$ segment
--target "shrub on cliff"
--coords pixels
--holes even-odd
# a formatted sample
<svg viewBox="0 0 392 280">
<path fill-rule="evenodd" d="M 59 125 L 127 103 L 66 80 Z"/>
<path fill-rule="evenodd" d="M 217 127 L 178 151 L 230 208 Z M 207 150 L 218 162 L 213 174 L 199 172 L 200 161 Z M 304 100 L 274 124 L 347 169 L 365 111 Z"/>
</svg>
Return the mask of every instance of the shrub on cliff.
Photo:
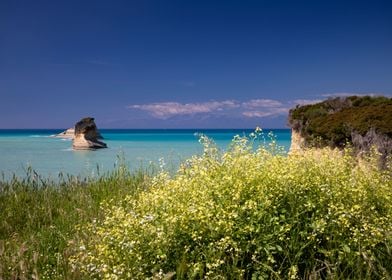
<svg viewBox="0 0 392 280">
<path fill-rule="evenodd" d="M 301 278 L 324 279 L 388 279 L 392 277 L 392 179 L 389 174 L 367 165 L 357 166 L 350 154 L 329 150 L 309 151 L 288 157 L 273 153 L 262 147 L 254 151 L 248 139 L 236 137 L 230 150 L 222 154 L 204 137 L 204 152 L 203 156 L 195 156 L 185 163 L 172 178 L 163 171 L 155 178 L 149 190 L 136 196 L 130 195 L 119 201 L 110 201 L 102 206 L 105 213 L 105 218 L 81 227 L 81 238 L 76 242 L 75 253 L 71 260 L 75 270 L 92 278 L 109 279 L 295 279 Z M 272 150 L 277 151 L 272 142 Z"/>
<path fill-rule="evenodd" d="M 374 97 L 366 96 L 362 97 L 354 96 L 349 97 L 329 99 L 320 103 L 302 106 L 298 106 L 290 111 L 289 116 L 289 122 L 293 129 L 299 131 L 309 146 L 320 146 L 343 147 L 347 142 L 352 143 L 352 135 L 357 134 L 365 136 L 367 132 L 373 130 L 379 135 L 384 135 L 392 138 L 392 98 L 382 97 Z"/>
</svg>

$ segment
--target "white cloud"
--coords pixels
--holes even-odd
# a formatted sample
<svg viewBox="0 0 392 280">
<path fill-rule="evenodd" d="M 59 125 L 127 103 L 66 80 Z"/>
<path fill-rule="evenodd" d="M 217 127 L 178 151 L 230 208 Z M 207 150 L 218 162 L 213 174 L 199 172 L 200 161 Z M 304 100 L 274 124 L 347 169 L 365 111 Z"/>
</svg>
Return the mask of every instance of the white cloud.
<svg viewBox="0 0 392 280">
<path fill-rule="evenodd" d="M 272 115 L 268 112 L 254 111 L 246 111 L 241 114 L 244 116 L 250 118 L 257 118 L 266 117 Z"/>
<path fill-rule="evenodd" d="M 287 103 L 283 103 L 277 100 L 267 99 L 254 99 L 242 102 L 235 100 L 213 101 L 194 103 L 165 102 L 133 105 L 127 107 L 131 109 L 135 109 L 147 112 L 152 116 L 159 119 L 168 119 L 175 116 L 196 115 L 204 114 L 205 116 L 214 115 L 224 115 L 234 117 L 259 118 L 282 115 L 287 114 L 292 104 Z"/>
<path fill-rule="evenodd" d="M 388 94 L 378 93 L 350 93 L 342 92 L 339 92 L 335 93 L 329 93 L 323 94 L 320 96 L 327 97 L 338 97 L 355 96 L 389 96 Z"/>
<path fill-rule="evenodd" d="M 284 115 L 288 113 L 289 109 L 290 108 L 281 107 L 279 108 L 271 108 L 261 111 L 260 110 L 254 111 L 246 111 L 242 112 L 242 115 L 248 118 L 259 118 L 275 116 Z"/>
<path fill-rule="evenodd" d="M 295 99 L 297 100 L 293 100 L 292 103 L 296 105 L 304 105 L 313 104 L 323 101 L 320 99 Z"/>
<path fill-rule="evenodd" d="M 268 99 L 253 99 L 246 102 L 243 102 L 242 105 L 245 108 L 261 108 L 278 107 L 283 106 L 282 102 L 276 100 Z"/>
<path fill-rule="evenodd" d="M 127 108 L 137 109 L 145 111 L 149 113 L 156 118 L 165 119 L 178 115 L 190 115 L 204 113 L 209 113 L 217 111 L 223 111 L 229 109 L 235 108 L 239 106 L 237 102 L 232 100 L 227 100 L 223 101 L 213 101 L 198 103 L 185 103 L 185 104 L 177 102 L 167 102 L 155 103 L 139 105 L 131 105 Z"/>
</svg>

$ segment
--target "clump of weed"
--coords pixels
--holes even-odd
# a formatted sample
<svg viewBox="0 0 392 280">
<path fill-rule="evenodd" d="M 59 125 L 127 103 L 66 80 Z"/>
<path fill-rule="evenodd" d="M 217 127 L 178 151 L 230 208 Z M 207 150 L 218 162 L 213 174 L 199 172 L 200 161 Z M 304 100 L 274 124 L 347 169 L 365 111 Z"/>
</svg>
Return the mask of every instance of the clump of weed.
<svg viewBox="0 0 392 280">
<path fill-rule="evenodd" d="M 71 272 L 68 260 L 70 254 L 69 245 L 69 240 L 74 239 L 78 232 L 76 225 L 90 222 L 101 217 L 100 204 L 104 201 L 112 199 L 119 200 L 126 195 L 134 195 L 147 187 L 148 171 L 142 171 L 130 173 L 124 162 L 123 158 L 119 157 L 118 164 L 113 172 L 94 178 L 82 178 L 60 174 L 56 180 L 41 177 L 31 168 L 27 168 L 27 173 L 24 178 L 14 177 L 9 180 L 0 181 L 0 279 L 80 279 L 80 275 Z"/>
</svg>

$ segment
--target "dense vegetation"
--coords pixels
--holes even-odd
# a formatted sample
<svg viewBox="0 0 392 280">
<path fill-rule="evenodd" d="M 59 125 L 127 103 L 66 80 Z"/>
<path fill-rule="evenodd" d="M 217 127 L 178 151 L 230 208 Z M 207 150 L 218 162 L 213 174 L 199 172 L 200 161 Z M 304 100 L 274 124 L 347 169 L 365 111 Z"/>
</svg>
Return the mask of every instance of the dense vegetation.
<svg viewBox="0 0 392 280">
<path fill-rule="evenodd" d="M 131 195 L 147 186 L 148 177 L 146 171 L 130 174 L 121 160 L 115 171 L 96 179 L 83 179 L 67 176 L 61 176 L 56 180 L 42 178 L 29 167 L 25 179 L 15 177 L 11 180 L 1 180 L 0 185 L 0 280 L 17 279 L 81 279 L 79 275 L 71 272 L 68 259 L 71 252 L 69 246 L 70 240 L 74 239 L 78 231 L 76 225 L 90 222 L 101 217 L 100 204 L 104 201 L 111 199 L 120 199 L 125 195 Z"/>
<path fill-rule="evenodd" d="M 309 146 L 320 146 L 343 147 L 347 142 L 352 143 L 353 134 L 358 134 L 364 136 L 368 132 L 373 130 L 379 135 L 384 135 L 392 139 L 392 98 L 382 97 L 374 97 L 366 96 L 362 97 L 354 96 L 349 97 L 329 99 L 320 103 L 296 107 L 290 111 L 289 118 L 289 123 L 295 130 L 299 131 L 306 141 Z"/>
<path fill-rule="evenodd" d="M 117 170 L 98 179 L 82 180 L 70 177 L 54 182 L 42 179 L 33 172 L 26 178 L 0 183 L 0 279 L 278 279 L 392 279 L 392 188 L 391 167 L 381 171 L 376 167 L 373 156 L 359 165 L 350 151 L 310 150 L 300 154 L 283 155 L 273 140 L 267 147 L 253 148 L 257 141 L 257 133 L 247 138 L 236 137 L 229 150 L 221 153 L 207 137 L 201 137 L 205 153 L 185 161 L 176 173 L 171 175 L 163 170 L 152 176 L 143 171 L 131 175 L 122 164 Z"/>
<path fill-rule="evenodd" d="M 109 201 L 103 205 L 104 217 L 80 228 L 86 234 L 78 240 L 75 246 L 76 252 L 71 259 L 74 271 L 100 279 L 345 279 L 390 279 L 392 275 L 392 179 L 390 173 L 373 168 L 372 161 L 358 166 L 350 151 L 344 153 L 328 150 L 309 151 L 288 157 L 284 156 L 272 145 L 272 152 L 262 147 L 254 151 L 248 139 L 236 137 L 229 151 L 220 154 L 208 139 L 202 138 L 206 149 L 203 156 L 195 156 L 183 164 L 176 175 L 172 177 L 163 171 L 154 178 L 149 191 L 140 193 L 138 197 L 130 195 L 119 201 Z"/>
</svg>

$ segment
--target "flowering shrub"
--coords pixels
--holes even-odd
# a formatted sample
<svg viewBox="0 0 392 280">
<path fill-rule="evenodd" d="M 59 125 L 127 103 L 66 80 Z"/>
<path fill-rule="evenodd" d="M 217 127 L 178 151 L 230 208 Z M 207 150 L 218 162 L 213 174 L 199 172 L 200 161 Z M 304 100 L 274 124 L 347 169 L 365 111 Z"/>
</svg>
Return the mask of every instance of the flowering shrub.
<svg viewBox="0 0 392 280">
<path fill-rule="evenodd" d="M 252 134 L 251 139 L 236 137 L 228 151 L 221 153 L 206 137 L 201 137 L 204 147 L 204 155 L 192 157 L 182 165 L 173 177 L 163 171 L 155 177 L 149 190 L 138 194 L 124 197 L 123 201 L 110 201 L 103 205 L 105 218 L 81 227 L 82 235 L 76 242 L 75 253 L 71 259 L 74 270 L 87 276 L 103 279 L 172 279 L 297 279 L 301 278 L 354 279 L 390 279 L 392 275 L 392 181 L 389 171 L 380 171 L 368 164 L 359 165 L 349 154 L 325 149 L 316 151 L 312 150 L 288 156 L 282 155 L 272 142 L 272 150 L 264 147 L 254 149 L 252 145 L 257 135 Z"/>
</svg>

